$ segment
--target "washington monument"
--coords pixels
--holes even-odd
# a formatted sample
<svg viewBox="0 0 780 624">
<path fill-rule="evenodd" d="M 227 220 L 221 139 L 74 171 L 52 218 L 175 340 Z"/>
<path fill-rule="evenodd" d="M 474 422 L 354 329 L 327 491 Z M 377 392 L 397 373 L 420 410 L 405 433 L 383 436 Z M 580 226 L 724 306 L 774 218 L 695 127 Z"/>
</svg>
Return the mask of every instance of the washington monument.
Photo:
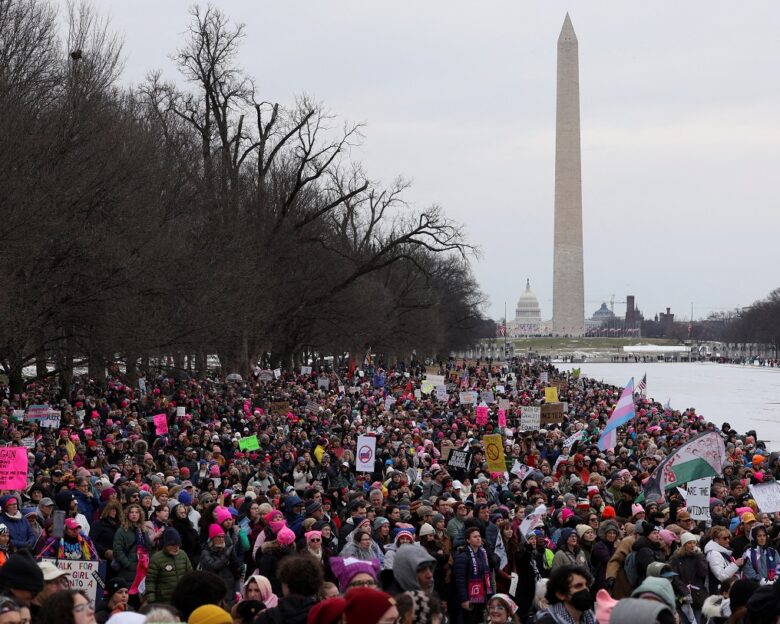
<svg viewBox="0 0 780 624">
<path fill-rule="evenodd" d="M 582 218 L 581 165 L 579 86 L 578 63 L 578 42 L 570 19 L 567 13 L 557 44 L 557 86 L 554 229 L 553 335 L 583 336 L 584 331 L 584 296 Z"/>
</svg>

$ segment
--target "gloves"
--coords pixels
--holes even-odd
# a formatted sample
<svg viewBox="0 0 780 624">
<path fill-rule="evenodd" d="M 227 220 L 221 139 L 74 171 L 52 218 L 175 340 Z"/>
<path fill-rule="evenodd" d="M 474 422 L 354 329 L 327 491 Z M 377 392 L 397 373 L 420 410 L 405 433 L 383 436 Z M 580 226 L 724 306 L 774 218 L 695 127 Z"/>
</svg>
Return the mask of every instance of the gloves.
<svg viewBox="0 0 780 624">
<path fill-rule="evenodd" d="M 616 578 L 613 577 L 605 579 L 605 589 L 610 593 L 613 588 L 615 583 L 615 579 Z"/>
<path fill-rule="evenodd" d="M 692 595 L 688 594 L 690 595 L 686 595 L 681 598 L 681 603 L 684 604 L 692 604 L 693 600 Z"/>
</svg>

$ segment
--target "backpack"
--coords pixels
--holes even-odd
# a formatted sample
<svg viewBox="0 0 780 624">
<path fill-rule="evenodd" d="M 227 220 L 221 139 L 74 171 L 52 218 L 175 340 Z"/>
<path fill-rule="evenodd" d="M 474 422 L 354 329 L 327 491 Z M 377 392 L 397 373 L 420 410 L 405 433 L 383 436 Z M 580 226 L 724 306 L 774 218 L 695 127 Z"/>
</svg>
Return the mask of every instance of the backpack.
<svg viewBox="0 0 780 624">
<path fill-rule="evenodd" d="M 624 560 L 623 566 L 624 572 L 628 581 L 632 588 L 636 588 L 639 578 L 636 559 L 636 551 L 631 551 Z"/>
</svg>

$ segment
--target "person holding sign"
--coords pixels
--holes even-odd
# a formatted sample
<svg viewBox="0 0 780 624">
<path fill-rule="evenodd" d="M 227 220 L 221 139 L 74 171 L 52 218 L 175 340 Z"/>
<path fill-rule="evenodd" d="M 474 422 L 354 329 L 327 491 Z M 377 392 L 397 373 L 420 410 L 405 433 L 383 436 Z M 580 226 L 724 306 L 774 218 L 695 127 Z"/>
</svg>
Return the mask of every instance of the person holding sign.
<svg viewBox="0 0 780 624">
<path fill-rule="evenodd" d="M 78 561 L 95 561 L 99 559 L 97 551 L 91 539 L 81 531 L 81 526 L 75 519 L 70 517 L 65 519 L 63 536 L 60 538 L 52 537 L 48 539 L 38 556 L 38 560 L 47 559 Z"/>
</svg>

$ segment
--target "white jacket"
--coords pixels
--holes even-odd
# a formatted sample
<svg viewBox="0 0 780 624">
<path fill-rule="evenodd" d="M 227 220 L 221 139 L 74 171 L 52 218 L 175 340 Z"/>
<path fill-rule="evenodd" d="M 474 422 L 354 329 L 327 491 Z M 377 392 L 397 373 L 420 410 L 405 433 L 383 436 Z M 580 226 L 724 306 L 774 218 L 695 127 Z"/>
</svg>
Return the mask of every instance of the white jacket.
<svg viewBox="0 0 780 624">
<path fill-rule="evenodd" d="M 739 566 L 732 561 L 732 551 L 724 547 L 712 539 L 706 545 L 704 550 L 710 570 L 717 580 L 721 582 L 735 575 L 739 572 Z"/>
</svg>

